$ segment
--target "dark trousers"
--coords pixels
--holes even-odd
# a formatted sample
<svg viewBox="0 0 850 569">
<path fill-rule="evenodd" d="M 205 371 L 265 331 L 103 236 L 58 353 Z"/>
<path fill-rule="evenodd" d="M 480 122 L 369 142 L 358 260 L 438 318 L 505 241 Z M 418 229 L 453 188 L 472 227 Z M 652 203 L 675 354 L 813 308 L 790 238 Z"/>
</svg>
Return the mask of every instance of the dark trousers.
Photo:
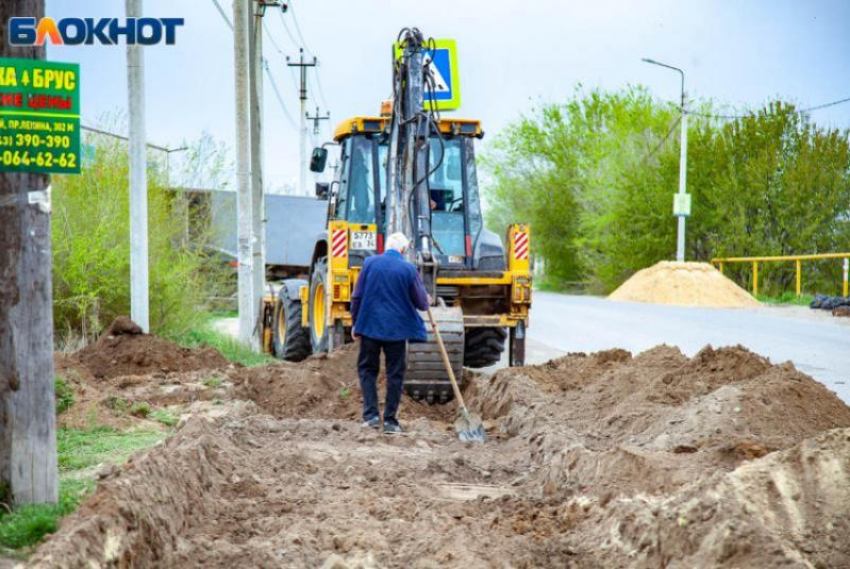
<svg viewBox="0 0 850 569">
<path fill-rule="evenodd" d="M 377 379 L 380 369 L 380 352 L 384 352 L 386 363 L 387 388 L 384 415 L 384 422 L 397 422 L 396 417 L 402 393 L 404 377 L 406 366 L 406 341 L 382 341 L 361 335 L 358 362 L 358 370 L 364 405 L 363 417 L 365 421 L 380 415 L 377 387 Z"/>
</svg>

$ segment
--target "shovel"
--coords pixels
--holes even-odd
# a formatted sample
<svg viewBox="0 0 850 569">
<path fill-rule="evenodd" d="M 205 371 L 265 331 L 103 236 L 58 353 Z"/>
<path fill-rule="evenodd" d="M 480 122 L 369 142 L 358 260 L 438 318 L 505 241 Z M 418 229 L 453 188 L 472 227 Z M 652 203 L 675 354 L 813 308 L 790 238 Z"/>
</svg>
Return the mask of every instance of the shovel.
<svg viewBox="0 0 850 569">
<path fill-rule="evenodd" d="M 476 415 L 470 414 L 466 406 L 453 371 L 451 364 L 436 322 L 429 306 L 427 313 L 437 341 L 444 364 L 448 373 L 455 396 L 460 406 L 461 416 L 455 421 L 454 426 L 458 434 L 460 440 L 464 442 L 487 442 L 486 434 L 480 417 Z"/>
</svg>

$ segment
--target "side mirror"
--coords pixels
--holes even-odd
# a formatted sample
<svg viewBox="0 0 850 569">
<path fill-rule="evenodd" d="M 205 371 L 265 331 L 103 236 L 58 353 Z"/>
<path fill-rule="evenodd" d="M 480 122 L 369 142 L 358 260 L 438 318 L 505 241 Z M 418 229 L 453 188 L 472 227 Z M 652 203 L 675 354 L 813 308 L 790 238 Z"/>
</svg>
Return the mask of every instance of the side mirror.
<svg viewBox="0 0 850 569">
<path fill-rule="evenodd" d="M 318 199 L 323 200 L 327 200 L 329 195 L 329 190 L 330 184 L 322 182 L 317 182 L 315 188 L 315 194 Z"/>
<path fill-rule="evenodd" d="M 328 151 L 324 148 L 318 147 L 313 149 L 310 164 L 310 171 L 318 173 L 323 172 L 325 168 L 328 156 Z"/>
</svg>

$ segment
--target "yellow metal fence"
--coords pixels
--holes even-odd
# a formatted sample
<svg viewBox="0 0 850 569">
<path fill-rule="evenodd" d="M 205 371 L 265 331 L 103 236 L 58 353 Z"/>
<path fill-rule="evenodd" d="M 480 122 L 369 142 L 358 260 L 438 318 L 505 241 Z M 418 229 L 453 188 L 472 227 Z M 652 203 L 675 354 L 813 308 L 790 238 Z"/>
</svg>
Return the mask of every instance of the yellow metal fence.
<svg viewBox="0 0 850 569">
<path fill-rule="evenodd" d="M 800 255 L 778 256 L 743 257 L 715 258 L 711 262 L 718 267 L 720 272 L 724 273 L 725 265 L 735 263 L 752 263 L 752 289 L 753 295 L 758 294 L 759 263 L 776 262 L 795 262 L 796 268 L 796 295 L 800 297 L 802 289 L 802 262 L 806 261 L 830 259 L 843 259 L 843 296 L 848 296 L 848 265 L 850 265 L 850 252 L 846 253 L 833 253 Z"/>
</svg>

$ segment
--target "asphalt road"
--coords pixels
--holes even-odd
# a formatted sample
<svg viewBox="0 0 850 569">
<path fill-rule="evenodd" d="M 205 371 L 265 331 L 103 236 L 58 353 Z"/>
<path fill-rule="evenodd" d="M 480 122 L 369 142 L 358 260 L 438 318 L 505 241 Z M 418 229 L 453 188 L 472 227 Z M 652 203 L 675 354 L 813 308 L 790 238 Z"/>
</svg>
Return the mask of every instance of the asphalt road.
<svg viewBox="0 0 850 569">
<path fill-rule="evenodd" d="M 729 309 L 693 308 L 610 301 L 602 298 L 535 292 L 527 345 L 527 363 L 539 363 L 569 352 L 590 352 L 618 347 L 637 353 L 663 343 L 679 347 L 685 354 L 692 355 L 706 345 L 717 347 L 740 344 L 776 363 L 791 360 L 797 368 L 819 380 L 850 405 L 850 319 L 836 318 L 825 312 L 812 310 L 805 307 L 765 307 L 753 309 Z"/>
</svg>

